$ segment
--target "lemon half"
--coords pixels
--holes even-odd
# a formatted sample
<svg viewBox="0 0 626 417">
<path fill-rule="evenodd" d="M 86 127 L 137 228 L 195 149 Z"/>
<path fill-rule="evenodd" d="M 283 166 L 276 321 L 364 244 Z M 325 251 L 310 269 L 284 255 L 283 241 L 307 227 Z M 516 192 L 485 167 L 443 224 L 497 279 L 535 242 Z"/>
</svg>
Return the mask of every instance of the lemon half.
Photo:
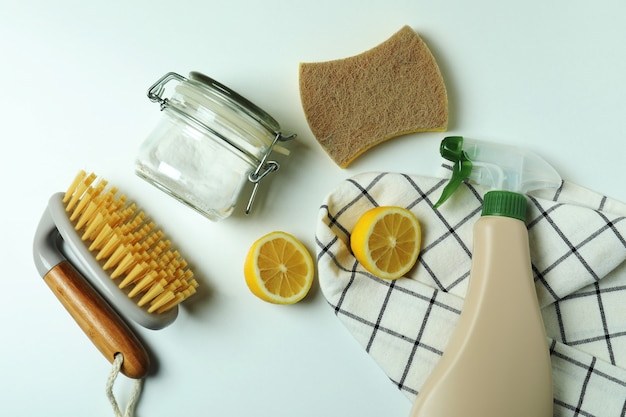
<svg viewBox="0 0 626 417">
<path fill-rule="evenodd" d="M 310 290 L 314 277 L 314 266 L 311 255 L 302 243 L 292 235 L 281 231 L 275 231 L 263 236 L 253 243 L 248 252 L 244 266 L 244 274 L 247 285 L 253 294 L 265 301 L 277 304 L 293 304 L 303 299 Z"/>
<path fill-rule="evenodd" d="M 371 273 L 381 278 L 391 280 L 399 278 L 409 272 L 416 262 L 420 251 L 421 243 L 421 228 L 418 220 L 414 214 L 406 208 L 393 206 L 382 206 L 367 211 L 358 220 L 351 234 L 350 245 L 353 253 L 357 260 Z"/>
</svg>

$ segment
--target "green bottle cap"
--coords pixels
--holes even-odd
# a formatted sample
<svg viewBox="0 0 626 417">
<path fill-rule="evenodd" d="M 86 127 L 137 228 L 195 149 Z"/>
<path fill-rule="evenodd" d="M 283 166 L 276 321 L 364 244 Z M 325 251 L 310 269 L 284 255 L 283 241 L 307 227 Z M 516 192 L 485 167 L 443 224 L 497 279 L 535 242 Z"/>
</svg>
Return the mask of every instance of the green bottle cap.
<svg viewBox="0 0 626 417">
<path fill-rule="evenodd" d="M 523 194 L 506 191 L 491 191 L 485 194 L 482 209 L 482 216 L 498 216 L 509 217 L 524 221 L 526 220 L 526 198 Z"/>
</svg>

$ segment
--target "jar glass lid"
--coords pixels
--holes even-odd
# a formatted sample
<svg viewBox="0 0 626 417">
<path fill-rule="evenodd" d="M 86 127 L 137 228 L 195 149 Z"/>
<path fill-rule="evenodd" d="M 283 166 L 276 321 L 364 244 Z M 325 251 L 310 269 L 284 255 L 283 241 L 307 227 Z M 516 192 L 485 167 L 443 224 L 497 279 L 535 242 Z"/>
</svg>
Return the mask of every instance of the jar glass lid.
<svg viewBox="0 0 626 417">
<path fill-rule="evenodd" d="M 241 110 L 261 123 L 269 130 L 275 133 L 280 131 L 280 125 L 273 117 L 256 105 L 247 99 L 231 89 L 209 77 L 199 72 L 194 71 L 189 73 L 189 79 L 201 84 L 206 87 L 210 88 L 213 92 L 218 94 L 235 105 Z"/>
</svg>

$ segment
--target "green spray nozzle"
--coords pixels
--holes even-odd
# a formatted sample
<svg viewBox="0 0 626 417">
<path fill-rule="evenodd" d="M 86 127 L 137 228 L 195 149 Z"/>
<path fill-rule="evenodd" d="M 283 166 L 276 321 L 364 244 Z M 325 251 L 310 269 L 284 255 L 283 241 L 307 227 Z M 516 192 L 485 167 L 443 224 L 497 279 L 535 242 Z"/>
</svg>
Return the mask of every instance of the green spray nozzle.
<svg viewBox="0 0 626 417">
<path fill-rule="evenodd" d="M 444 138 L 440 145 L 440 153 L 443 158 L 453 163 L 452 168 L 452 175 L 449 182 L 445 187 L 439 199 L 434 206 L 435 209 L 445 202 L 456 190 L 461 183 L 470 176 L 472 169 L 472 161 L 463 153 L 463 137 L 459 136 L 451 136 Z"/>
<path fill-rule="evenodd" d="M 525 194 L 529 191 L 546 188 L 558 188 L 562 181 L 560 176 L 552 166 L 535 154 L 524 150 L 504 145 L 465 139 L 461 136 L 451 136 L 443 139 L 440 146 L 441 156 L 452 163 L 452 175 L 441 196 L 434 206 L 435 209 L 444 203 L 457 189 L 460 184 L 465 180 L 490 189 L 514 192 Z"/>
</svg>

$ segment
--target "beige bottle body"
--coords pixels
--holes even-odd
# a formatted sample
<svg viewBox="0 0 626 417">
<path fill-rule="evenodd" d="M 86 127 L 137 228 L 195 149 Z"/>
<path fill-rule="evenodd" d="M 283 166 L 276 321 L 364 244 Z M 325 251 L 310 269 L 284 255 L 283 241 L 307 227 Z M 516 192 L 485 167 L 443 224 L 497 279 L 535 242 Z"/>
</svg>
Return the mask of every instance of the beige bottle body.
<svg viewBox="0 0 626 417">
<path fill-rule="evenodd" d="M 553 391 L 549 348 L 534 285 L 530 259 L 527 230 L 524 222 L 513 218 L 497 216 L 482 216 L 474 226 L 474 244 L 471 276 L 461 315 L 444 354 L 422 388 L 411 411 L 410 417 L 553 417 Z"/>
</svg>

